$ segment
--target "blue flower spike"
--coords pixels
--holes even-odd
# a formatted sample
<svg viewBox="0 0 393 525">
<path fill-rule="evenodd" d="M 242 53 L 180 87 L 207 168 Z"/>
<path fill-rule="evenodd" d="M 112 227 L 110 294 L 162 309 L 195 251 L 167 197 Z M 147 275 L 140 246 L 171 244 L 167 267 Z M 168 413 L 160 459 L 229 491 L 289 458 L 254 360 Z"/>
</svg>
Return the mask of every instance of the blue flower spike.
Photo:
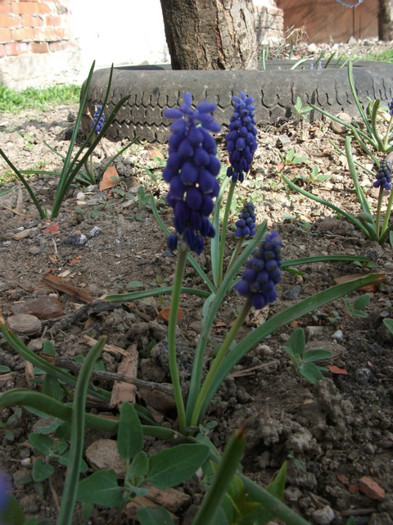
<svg viewBox="0 0 393 525">
<path fill-rule="evenodd" d="M 221 165 L 217 157 L 217 145 L 211 133 L 216 133 L 220 130 L 220 126 L 214 119 L 213 115 L 216 105 L 207 101 L 201 101 L 193 110 L 192 105 L 192 97 L 190 93 L 183 93 L 184 103 L 178 108 L 168 108 L 164 110 L 164 117 L 174 120 L 170 128 L 172 133 L 169 139 L 169 151 L 167 164 L 163 171 L 163 178 L 171 186 L 167 195 L 167 201 L 173 209 L 176 234 L 171 234 L 168 239 L 168 248 L 172 251 L 177 248 L 179 240 L 185 241 L 191 250 L 198 254 L 202 252 L 204 243 L 203 237 L 215 237 L 215 231 L 209 219 L 210 214 L 214 207 L 214 200 L 219 192 L 219 183 L 217 178 Z"/>
<path fill-rule="evenodd" d="M 7 506 L 9 498 L 11 494 L 11 488 L 10 483 L 6 475 L 1 470 L 0 472 L 0 515 L 4 511 Z"/>
<path fill-rule="evenodd" d="M 236 283 L 235 288 L 239 295 L 250 298 L 252 304 L 256 309 L 260 309 L 276 300 L 277 296 L 275 285 L 281 281 L 281 273 L 280 268 L 282 261 L 281 250 L 282 242 L 276 231 L 272 231 L 265 239 L 258 248 L 254 250 L 253 255 L 246 263 L 246 270 L 242 272 L 241 280 Z"/>
<path fill-rule="evenodd" d="M 94 130 L 94 133 L 98 135 L 101 131 L 104 125 L 105 121 L 105 115 L 103 111 L 100 117 L 99 116 L 102 109 L 102 105 L 97 105 L 96 110 L 93 116 L 93 120 L 91 126 L 92 130 L 93 129 L 98 119 L 98 122 Z"/>
<path fill-rule="evenodd" d="M 241 92 L 240 97 L 233 96 L 234 107 L 234 111 L 230 121 L 228 134 L 226 135 L 227 149 L 229 156 L 230 165 L 227 171 L 227 176 L 232 178 L 232 183 L 243 182 L 245 173 L 248 173 L 257 147 L 257 143 L 256 139 L 257 133 L 254 115 L 255 110 L 254 101 L 252 97 L 247 96 L 245 92 Z"/>
<path fill-rule="evenodd" d="M 234 235 L 239 238 L 243 237 L 247 237 L 251 238 L 255 235 L 256 231 L 255 226 L 256 222 L 255 211 L 253 203 L 250 201 L 244 205 L 243 209 L 239 215 L 239 220 L 235 222 L 237 229 Z"/>
<path fill-rule="evenodd" d="M 379 170 L 376 176 L 376 179 L 373 184 L 373 187 L 377 188 L 379 187 L 389 191 L 391 190 L 392 172 L 392 162 L 385 160 L 383 160 L 380 164 Z"/>
</svg>

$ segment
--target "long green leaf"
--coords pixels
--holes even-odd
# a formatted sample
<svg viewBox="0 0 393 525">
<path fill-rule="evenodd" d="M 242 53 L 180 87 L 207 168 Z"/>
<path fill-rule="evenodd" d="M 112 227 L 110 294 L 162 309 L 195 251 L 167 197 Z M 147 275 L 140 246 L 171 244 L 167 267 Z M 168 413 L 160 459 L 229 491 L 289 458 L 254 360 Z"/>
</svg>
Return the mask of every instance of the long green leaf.
<svg viewBox="0 0 393 525">
<path fill-rule="evenodd" d="M 60 419 L 66 422 L 71 422 L 72 416 L 72 408 L 69 406 L 41 393 L 25 388 L 21 388 L 8 391 L 0 395 L 0 408 L 16 406 L 22 406 L 29 410 L 38 411 L 52 417 Z M 189 442 L 189 439 L 176 431 L 163 427 L 148 425 L 142 425 L 144 435 L 150 436 L 176 443 Z M 99 430 L 115 434 L 118 430 L 118 421 L 116 420 L 92 414 L 85 414 L 85 423 L 88 428 Z"/>
<path fill-rule="evenodd" d="M 366 198 L 364 194 L 363 190 L 359 182 L 351 151 L 351 141 L 350 137 L 345 137 L 345 148 L 348 165 L 350 172 L 355 188 L 356 193 L 360 204 L 363 211 L 371 216 L 371 212 Z"/>
<path fill-rule="evenodd" d="M 281 174 L 281 177 L 288 186 L 292 189 L 311 199 L 324 205 L 332 209 L 346 218 L 362 231 L 369 238 L 369 232 L 360 221 L 350 214 L 346 212 L 337 206 L 304 190 L 294 183 L 283 174 Z"/>
<path fill-rule="evenodd" d="M 194 520 L 192 525 L 215 525 L 217 513 L 218 512 L 235 474 L 238 468 L 245 449 L 245 438 L 246 428 L 243 426 L 233 433 L 226 446 L 222 457 L 212 483 L 205 496 Z"/>
<path fill-rule="evenodd" d="M 21 172 L 16 167 L 7 156 L 0 147 L 0 155 L 6 162 L 14 172 L 18 178 L 26 188 L 33 202 L 36 207 L 39 214 L 42 219 L 47 217 L 46 211 L 42 208 L 31 187 L 23 176 Z"/>
<path fill-rule="evenodd" d="M 203 365 L 203 360 L 207 343 L 208 342 L 211 328 L 218 310 L 221 306 L 226 295 L 233 285 L 234 280 L 241 267 L 257 246 L 262 240 L 266 231 L 267 221 L 265 220 L 259 227 L 253 240 L 245 248 L 243 252 L 228 271 L 218 289 L 214 298 L 211 302 L 209 310 L 209 315 L 205 317 L 195 354 L 192 370 L 190 385 L 187 401 L 186 409 L 187 423 L 190 424 L 191 418 L 199 392 L 201 381 Z"/>
<path fill-rule="evenodd" d="M 101 353 L 106 341 L 106 337 L 103 337 L 94 345 L 85 359 L 79 373 L 78 380 L 76 385 L 75 394 L 72 411 L 71 438 L 71 443 L 64 489 L 58 518 L 57 525 L 71 525 L 73 514 L 76 499 L 83 449 L 85 430 L 85 409 L 86 399 L 90 377 L 96 361 Z"/>
<path fill-rule="evenodd" d="M 110 295 L 105 297 L 105 300 L 112 302 L 135 301 L 134 300 L 150 297 L 168 294 L 172 294 L 172 286 L 166 286 L 168 287 L 163 287 L 139 291 L 120 294 Z M 180 292 L 192 295 L 196 295 L 200 297 L 206 297 L 206 298 L 210 296 L 210 292 L 204 290 L 200 290 L 196 288 L 182 287 Z"/>
<path fill-rule="evenodd" d="M 356 105 L 366 127 L 370 137 L 373 137 L 373 131 L 368 118 L 363 109 L 361 105 L 356 91 L 355 84 L 353 76 L 353 66 L 351 61 L 349 61 L 347 70 L 348 72 L 348 78 L 351 91 Z"/>
<path fill-rule="evenodd" d="M 204 404 L 202 408 L 201 415 L 204 413 L 209 403 L 223 381 L 233 368 L 247 352 L 257 345 L 264 338 L 280 328 L 310 312 L 319 308 L 344 296 L 361 287 L 380 282 L 385 279 L 385 274 L 371 274 L 332 287 L 316 294 L 285 310 L 275 315 L 269 319 L 262 325 L 254 330 L 239 342 L 224 359 L 211 386 L 206 396 Z"/>
<path fill-rule="evenodd" d="M 4 337 L 9 343 L 22 357 L 36 366 L 46 373 L 51 375 L 60 381 L 72 386 L 76 386 L 77 379 L 66 372 L 54 366 L 31 350 L 13 333 L 9 332 L 5 324 L 0 322 L 0 329 Z M 89 394 L 104 400 L 107 401 L 110 399 L 110 393 L 100 388 L 95 389 L 89 389 Z"/>
<path fill-rule="evenodd" d="M 285 268 L 319 262 L 336 262 L 338 261 L 367 263 L 371 260 L 369 258 L 364 256 L 340 255 L 332 255 L 322 256 L 318 255 L 316 256 L 308 257 L 283 261 L 281 268 Z"/>
</svg>

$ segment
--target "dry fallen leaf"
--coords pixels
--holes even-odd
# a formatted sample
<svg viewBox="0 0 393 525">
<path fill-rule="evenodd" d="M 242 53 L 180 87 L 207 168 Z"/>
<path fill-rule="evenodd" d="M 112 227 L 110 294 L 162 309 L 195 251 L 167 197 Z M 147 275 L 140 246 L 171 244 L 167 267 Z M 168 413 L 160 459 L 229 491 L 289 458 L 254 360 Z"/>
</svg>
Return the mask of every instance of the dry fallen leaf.
<svg viewBox="0 0 393 525">
<path fill-rule="evenodd" d="M 169 305 L 159 312 L 159 316 L 167 322 L 169 322 L 170 310 L 170 305 Z M 184 316 L 183 311 L 179 308 L 177 315 L 177 321 L 181 320 Z"/>
<path fill-rule="evenodd" d="M 348 375 L 348 372 L 344 369 L 342 369 L 334 365 L 327 365 L 327 367 L 331 373 L 339 375 Z"/>
<path fill-rule="evenodd" d="M 102 191 L 112 188 L 119 180 L 120 178 L 115 167 L 113 166 L 109 166 L 105 171 L 99 186 L 99 190 Z"/>
</svg>

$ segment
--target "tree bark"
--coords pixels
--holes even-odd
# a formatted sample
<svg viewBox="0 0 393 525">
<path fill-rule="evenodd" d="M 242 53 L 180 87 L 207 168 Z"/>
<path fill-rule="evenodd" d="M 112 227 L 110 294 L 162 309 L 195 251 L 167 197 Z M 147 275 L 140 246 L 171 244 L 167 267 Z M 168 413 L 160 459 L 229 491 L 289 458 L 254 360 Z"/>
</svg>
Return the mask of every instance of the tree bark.
<svg viewBox="0 0 393 525">
<path fill-rule="evenodd" d="M 393 40 L 393 5 L 392 0 L 379 0 L 378 21 L 378 34 L 379 40 L 386 41 Z"/>
<path fill-rule="evenodd" d="M 256 69 L 258 64 L 257 38 L 255 28 L 255 22 L 254 5 L 252 0 L 161 0 L 166 37 L 173 69 Z"/>
</svg>

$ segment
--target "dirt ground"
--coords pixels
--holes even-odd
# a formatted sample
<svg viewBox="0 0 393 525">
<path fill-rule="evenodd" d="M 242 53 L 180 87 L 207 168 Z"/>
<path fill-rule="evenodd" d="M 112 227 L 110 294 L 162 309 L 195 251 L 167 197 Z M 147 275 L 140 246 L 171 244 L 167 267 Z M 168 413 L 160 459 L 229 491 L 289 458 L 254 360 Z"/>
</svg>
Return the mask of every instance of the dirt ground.
<svg viewBox="0 0 393 525">
<path fill-rule="evenodd" d="M 355 214 L 360 212 L 344 155 L 340 155 L 328 140 L 343 148 L 344 136 L 333 131 L 329 123 L 302 123 L 260 128 L 254 165 L 237 194 L 238 208 L 245 199 L 254 201 L 258 222 L 267 219 L 269 228 L 278 230 L 283 241 L 284 260 L 317 255 L 365 255 L 375 264 L 377 271 L 386 273 L 386 281 L 366 293 L 371 295 L 365 318 L 351 318 L 342 299 L 297 321 L 306 330 L 308 348 L 325 348 L 333 351 L 324 380 L 313 386 L 297 375 L 283 347 L 295 327 L 285 327 L 256 347 L 242 360 L 214 398 L 206 420 L 218 422 L 209 435 L 220 450 L 233 430 L 249 415 L 255 416 L 243 461 L 244 472 L 265 487 L 284 461 L 288 459 L 288 475 L 284 501 L 315 525 L 344 524 L 351 515 L 356 525 L 385 525 L 393 523 L 393 338 L 382 323 L 385 317 L 393 318 L 393 247 L 369 241 L 347 221 L 337 218 L 328 208 L 285 189 L 277 172 L 282 162 L 279 155 L 294 147 L 297 155 L 310 160 L 285 172 L 312 192 Z M 2 315 L 8 320 L 20 312 L 29 312 L 41 318 L 30 334 L 21 336 L 29 348 L 42 355 L 45 340 L 53 342 L 59 359 L 87 355 L 91 340 L 106 335 L 109 343 L 126 350 L 137 347 L 139 379 L 169 383 L 168 367 L 165 358 L 166 330 L 165 309 L 171 301 L 169 296 L 118 304 L 107 310 L 93 306 L 107 295 L 132 290 L 136 280 L 146 288 L 171 283 L 175 262 L 145 197 L 153 194 L 165 224 L 171 225 L 170 213 L 165 204 L 166 187 L 161 178 L 162 164 L 166 156 L 166 147 L 145 143 L 134 145 L 114 163 L 120 178 L 111 189 L 100 191 L 99 186 L 72 186 L 57 218 L 51 221 L 41 221 L 25 190 L 18 183 L 5 184 L 13 190 L 0 198 L 0 291 Z M 26 515 L 44 518 L 55 524 L 65 468 L 56 466 L 58 475 L 40 483 L 32 482 L 31 473 L 34 460 L 39 456 L 28 441 L 28 435 L 36 429 L 40 419 L 24 411 L 6 408 L 0 412 L 0 469 L 8 473 Z M 44 141 L 62 153 L 67 150 L 69 131 L 78 108 L 65 106 L 48 113 L 30 112 L 0 115 L 0 146 L 20 169 L 36 167 L 47 170 L 60 168 L 60 159 L 44 145 Z M 248 317 L 244 333 L 261 324 L 264 319 L 335 283 L 340 278 L 369 270 L 348 262 L 305 264 L 300 275 L 283 272 L 276 303 Z M 179 345 L 184 349 L 183 376 L 186 380 L 201 325 L 202 299 L 183 298 L 181 305 L 184 316 L 179 322 Z M 0 338 L 0 365 L 9 366 L 10 372 L 0 375 L 0 391 L 27 386 L 37 389 L 31 381 L 35 372 Z M 233 292 L 220 311 L 211 337 L 222 341 L 241 301 Z M 182 489 L 189 497 L 175 513 L 183 524 L 189 523 L 201 496 L 191 483 Z M 47 207 L 52 201 L 57 178 L 43 175 L 34 181 L 34 190 Z M 104 140 L 93 159 L 97 172 L 120 146 Z M 103 363 L 107 372 L 117 372 L 123 355 L 104 350 Z M 376 208 L 378 192 L 372 188 L 372 177 L 364 174 L 360 179 L 372 206 Z M 48 281 L 52 275 L 75 286 L 80 294 L 56 290 Z M 96 510 L 90 523 L 111 523 L 112 514 Z M 314 164 L 327 179 L 322 182 L 309 180 Z M 195 287 L 201 284 L 190 267 L 184 278 Z M 211 266 L 207 249 L 198 259 L 209 273 Z M 232 253 L 235 242 L 233 234 L 228 237 L 227 258 Z M 76 245 L 74 234 L 86 235 L 86 243 Z M 219 139 L 220 158 L 226 159 L 222 134 Z M 98 384 L 110 390 L 113 382 L 101 378 Z M 87 432 L 87 445 L 102 436 Z M 355 158 L 372 166 L 360 152 L 354 150 Z M 360 291 L 350 295 L 350 302 L 366 292 Z M 149 404 L 142 392 L 136 392 L 141 402 Z M 231 216 L 232 230 L 239 209 Z M 120 523 L 134 523 L 129 516 Z M 33 299 L 41 300 L 32 307 L 29 302 Z M 1 161 L 0 172 L 8 169 Z M 154 442 L 146 443 L 154 450 Z"/>
</svg>

